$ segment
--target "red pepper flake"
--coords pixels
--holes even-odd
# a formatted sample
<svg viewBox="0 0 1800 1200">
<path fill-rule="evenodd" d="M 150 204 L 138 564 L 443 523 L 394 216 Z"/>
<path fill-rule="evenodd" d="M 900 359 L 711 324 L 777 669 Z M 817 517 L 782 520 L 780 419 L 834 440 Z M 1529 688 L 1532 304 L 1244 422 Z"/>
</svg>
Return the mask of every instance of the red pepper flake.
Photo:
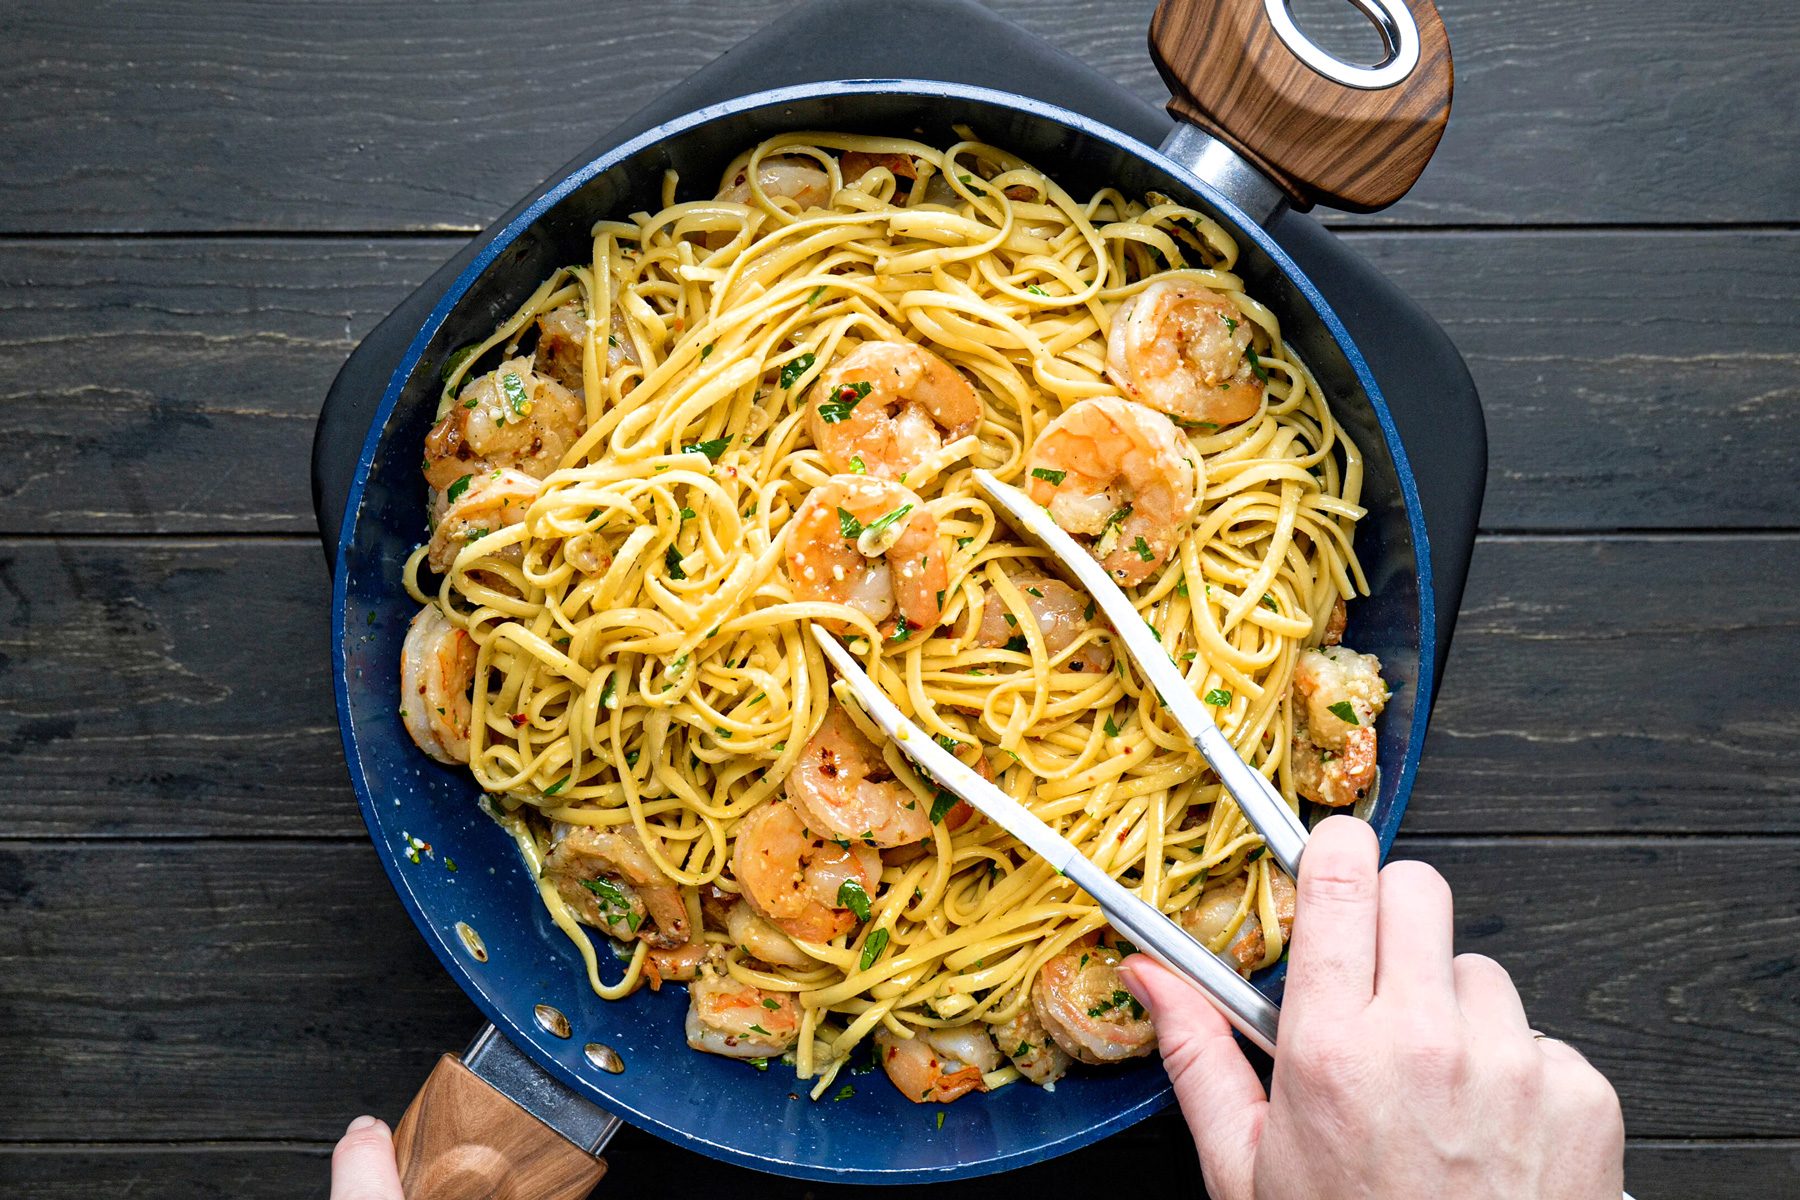
<svg viewBox="0 0 1800 1200">
<path fill-rule="evenodd" d="M 510 715 L 510 719 L 515 728 L 522 727 L 527 723 L 529 719 L 527 715 L 523 713 L 515 713 Z"/>
</svg>

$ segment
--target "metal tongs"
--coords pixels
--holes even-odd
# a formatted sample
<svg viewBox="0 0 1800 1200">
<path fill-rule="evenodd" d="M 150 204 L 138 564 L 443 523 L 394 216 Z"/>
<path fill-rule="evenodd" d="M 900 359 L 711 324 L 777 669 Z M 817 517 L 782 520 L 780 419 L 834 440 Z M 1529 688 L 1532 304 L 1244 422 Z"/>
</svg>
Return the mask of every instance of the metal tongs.
<svg viewBox="0 0 1800 1200">
<path fill-rule="evenodd" d="M 872 720 L 897 743 L 904 754 L 946 789 L 958 795 L 1092 896 L 1119 933 L 1200 990 L 1245 1037 L 1269 1053 L 1274 1049 L 1280 1009 L 1219 957 L 1192 938 L 1164 913 L 1128 890 L 1025 808 L 937 744 L 899 710 L 835 636 L 814 625 L 812 634 Z M 978 468 L 974 480 L 1017 534 L 1045 549 L 1065 573 L 1094 599 L 1139 669 L 1283 867 L 1295 877 L 1308 835 L 1305 826 L 1263 775 L 1240 758 L 1133 605 L 1094 558 L 1022 492 Z"/>
</svg>

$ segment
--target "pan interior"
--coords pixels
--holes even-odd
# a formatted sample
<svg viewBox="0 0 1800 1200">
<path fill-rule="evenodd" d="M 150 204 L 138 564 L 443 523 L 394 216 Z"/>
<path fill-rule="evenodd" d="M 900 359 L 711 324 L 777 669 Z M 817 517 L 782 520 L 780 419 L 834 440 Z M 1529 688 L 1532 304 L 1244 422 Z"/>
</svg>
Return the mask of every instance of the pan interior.
<svg viewBox="0 0 1800 1200">
<path fill-rule="evenodd" d="M 846 1182 L 899 1183 L 984 1174 L 1064 1153 L 1138 1121 L 1171 1101 L 1167 1078 L 1154 1059 L 1112 1071 L 1078 1071 L 1049 1092 L 1022 1084 L 942 1108 L 914 1105 L 878 1075 L 848 1077 L 854 1095 L 816 1102 L 778 1065 L 764 1072 L 687 1049 L 681 1028 L 686 1005 L 681 988 L 604 1003 L 587 988 L 578 955 L 548 919 L 510 839 L 480 811 L 478 790 L 466 771 L 441 768 L 415 749 L 396 716 L 398 650 L 415 606 L 399 584 L 401 564 L 427 528 L 417 451 L 436 411 L 439 364 L 452 350 L 486 335 L 558 265 L 587 257 L 593 220 L 659 206 L 663 173 L 679 171 L 684 197 L 711 194 L 726 163 L 746 147 L 779 131 L 825 129 L 902 135 L 947 145 L 959 124 L 1037 164 L 1076 194 L 1108 183 L 1131 195 L 1156 190 L 1215 215 L 1238 237 L 1248 291 L 1279 314 L 1287 338 L 1319 379 L 1342 425 L 1364 453 L 1366 518 L 1356 540 L 1372 594 L 1353 608 L 1347 641 L 1382 658 L 1395 695 L 1382 720 L 1380 792 L 1369 815 L 1386 845 L 1392 841 L 1416 767 L 1430 695 L 1433 627 L 1422 524 L 1400 443 L 1357 353 L 1317 295 L 1266 236 L 1168 162 L 1123 135 L 1055 107 L 982 89 L 911 81 L 861 81 L 764 93 L 691 115 L 632 140 L 573 175 L 510 225 L 449 290 L 397 369 L 366 442 L 340 546 L 334 610 L 337 698 L 351 772 L 373 839 L 400 896 L 446 967 L 490 1019 L 564 1083 L 637 1125 L 717 1157 L 781 1174 Z M 627 1069 L 617 1077 L 595 1069 L 582 1048 L 595 1040 L 616 1049 Z M 533 1020 L 540 1003 L 567 1014 L 574 1036 L 558 1039 Z M 457 928 L 461 922 L 478 933 L 487 957 L 480 962 Z M 1256 980 L 1278 994 L 1281 967 Z M 619 970 L 603 950 L 603 969 Z"/>
</svg>

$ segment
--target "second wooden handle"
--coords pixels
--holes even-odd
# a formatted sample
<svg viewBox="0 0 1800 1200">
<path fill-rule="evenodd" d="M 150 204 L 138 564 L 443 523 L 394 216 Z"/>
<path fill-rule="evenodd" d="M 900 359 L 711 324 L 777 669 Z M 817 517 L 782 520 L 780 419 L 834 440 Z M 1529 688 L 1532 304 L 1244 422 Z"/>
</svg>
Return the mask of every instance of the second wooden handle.
<svg viewBox="0 0 1800 1200">
<path fill-rule="evenodd" d="M 1283 43 L 1258 0 L 1161 0 L 1150 28 L 1150 53 L 1171 91 L 1170 113 L 1219 137 L 1277 182 L 1302 209 L 1318 202 L 1353 211 L 1374 211 L 1399 199 L 1419 177 L 1437 146 L 1447 122 L 1453 90 L 1453 72 L 1447 32 L 1431 0 L 1404 0 L 1418 27 L 1421 58 L 1406 79 L 1382 90 L 1363 90 L 1338 83 L 1314 71 Z"/>
<path fill-rule="evenodd" d="M 605 1161 L 574 1145 L 470 1071 L 457 1057 L 446 1054 L 441 1058 L 395 1129 L 396 1160 L 407 1200 L 579 1200 L 587 1196 L 605 1173 Z"/>
</svg>

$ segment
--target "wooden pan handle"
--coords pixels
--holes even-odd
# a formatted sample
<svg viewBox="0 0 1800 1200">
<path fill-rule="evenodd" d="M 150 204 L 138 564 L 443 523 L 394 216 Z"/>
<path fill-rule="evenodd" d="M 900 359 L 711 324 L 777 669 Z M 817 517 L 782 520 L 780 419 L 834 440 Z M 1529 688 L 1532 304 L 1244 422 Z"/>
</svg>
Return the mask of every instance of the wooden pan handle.
<svg viewBox="0 0 1800 1200">
<path fill-rule="evenodd" d="M 1176 118 L 1199 126 L 1226 143 L 1268 175 L 1304 210 L 1317 202 L 1352 211 L 1373 211 L 1397 201 L 1420 176 L 1442 136 L 1451 104 L 1454 76 L 1447 34 L 1432 0 L 1389 0 L 1411 14 L 1420 45 L 1417 65 L 1401 80 L 1385 87 L 1347 86 L 1319 72 L 1287 45 L 1272 23 L 1281 0 L 1161 0 L 1150 26 L 1150 52 L 1172 95 L 1167 108 Z"/>
<path fill-rule="evenodd" d="M 605 1161 L 579 1148 L 474 1074 L 454 1054 L 442 1056 L 395 1130 L 396 1159 L 405 1195 L 411 1200 L 582 1200 L 606 1173 Z"/>
</svg>

